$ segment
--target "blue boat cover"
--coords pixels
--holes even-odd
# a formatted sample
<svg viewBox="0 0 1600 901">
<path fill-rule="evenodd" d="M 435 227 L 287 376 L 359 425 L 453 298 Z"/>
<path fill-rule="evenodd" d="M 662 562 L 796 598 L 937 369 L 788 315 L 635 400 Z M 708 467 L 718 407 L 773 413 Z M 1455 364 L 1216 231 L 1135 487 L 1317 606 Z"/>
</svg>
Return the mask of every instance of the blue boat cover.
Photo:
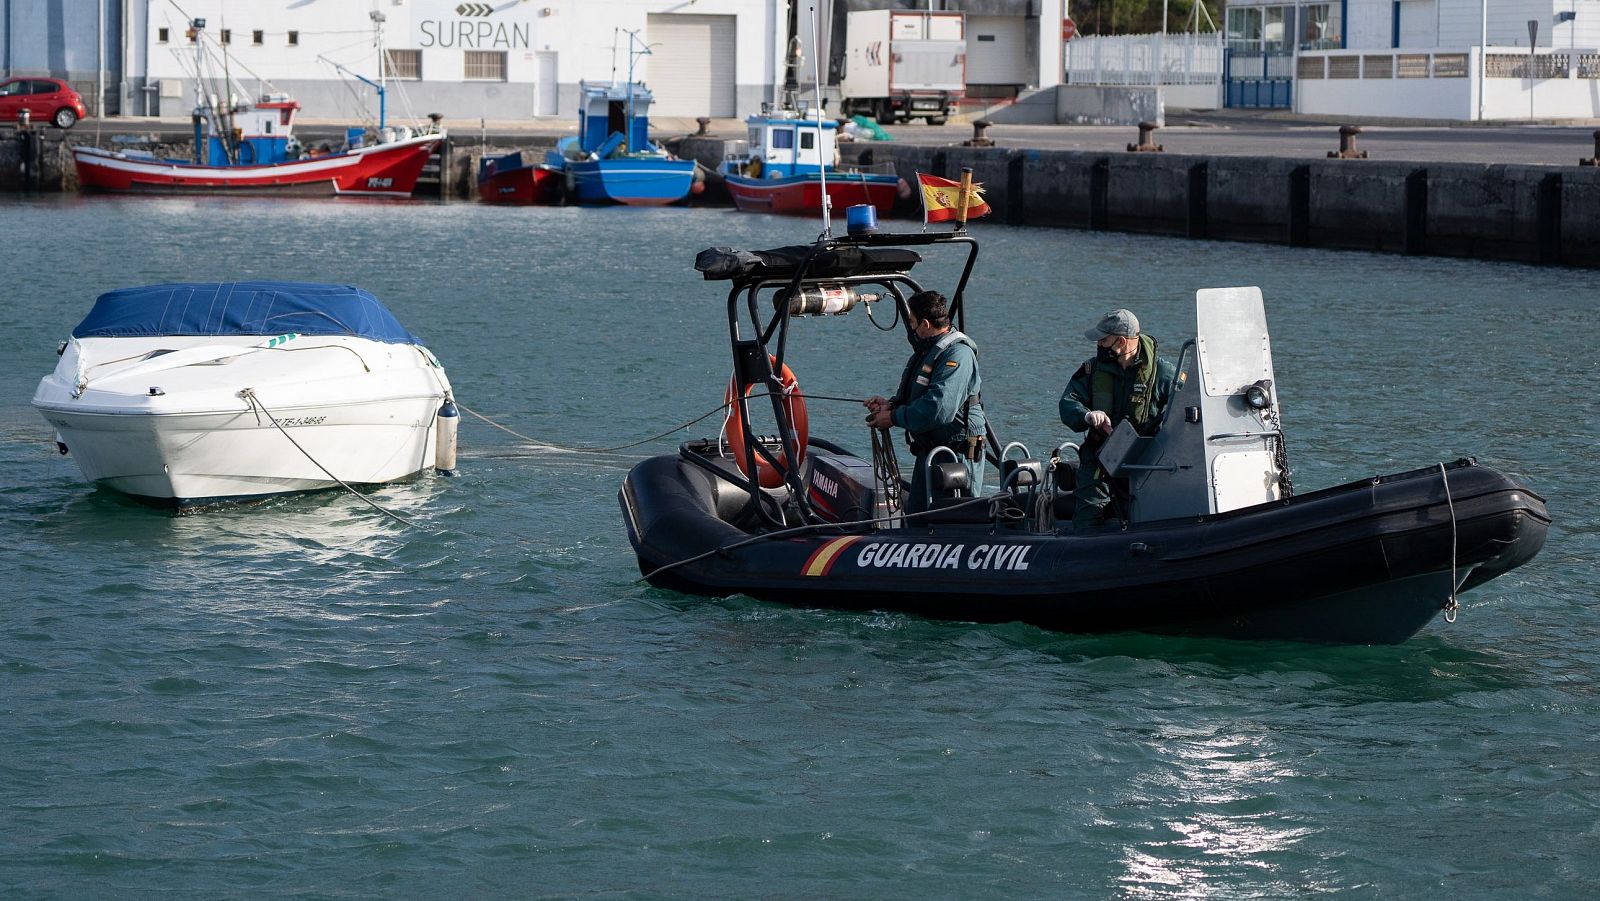
<svg viewBox="0 0 1600 901">
<path fill-rule="evenodd" d="M 101 295 L 86 318 L 73 330 L 73 337 L 223 336 L 227 335 L 270 336 L 285 334 L 354 336 L 387 343 L 420 344 L 371 293 L 353 286 L 271 281 L 247 281 L 226 283 L 175 283 L 117 290 Z"/>
</svg>

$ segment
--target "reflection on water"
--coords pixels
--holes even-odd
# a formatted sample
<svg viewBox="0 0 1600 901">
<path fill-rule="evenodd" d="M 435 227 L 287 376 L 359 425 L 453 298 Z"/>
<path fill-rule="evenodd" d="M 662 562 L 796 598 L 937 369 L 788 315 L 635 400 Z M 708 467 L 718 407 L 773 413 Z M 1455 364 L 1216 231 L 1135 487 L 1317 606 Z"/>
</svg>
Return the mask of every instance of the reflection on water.
<svg viewBox="0 0 1600 901">
<path fill-rule="evenodd" d="M 1236 895 L 1241 873 L 1249 870 L 1249 883 L 1266 891 L 1291 895 L 1302 877 L 1298 870 L 1282 871 L 1278 862 L 1303 839 L 1318 832 L 1316 828 L 1285 823 L 1275 801 L 1282 782 L 1299 776 L 1259 723 L 1234 722 L 1225 729 L 1164 726 L 1151 740 L 1160 765 L 1133 778 L 1128 801 L 1156 822 L 1157 837 L 1124 848 L 1120 881 L 1131 898 L 1205 898 Z"/>
<path fill-rule="evenodd" d="M 724 293 L 689 268 L 704 246 L 774 247 L 814 237 L 815 223 L 701 210 L 602 210 L 190 199 L 0 201 L 0 233 L 72 235 L 37 248 L 36 268 L 75 279 L 32 279 L 0 308 L 0 542 L 12 567 L 0 651 L 11 716 L 0 736 L 0 799 L 13 851 L 0 856 L 0 893 L 99 898 L 130 879 L 185 895 L 328 894 L 328 885 L 368 884 L 377 868 L 413 894 L 683 896 L 1286 898 L 1333 890 L 1401 897 L 1588 897 L 1596 870 L 1594 733 L 1600 729 L 1600 645 L 1591 633 L 1600 515 L 1593 468 L 1600 409 L 1584 388 L 1600 273 L 975 225 L 984 247 L 968 300 L 997 432 L 1042 450 L 1064 437 L 1055 406 L 1068 375 L 1090 353 L 1080 333 L 1103 310 L 1128 305 L 1170 351 L 1192 330 L 1195 288 L 1258 283 L 1264 290 L 1296 484 L 1307 490 L 1470 453 L 1516 472 L 1547 497 L 1557 521 L 1537 561 L 1464 597 L 1461 617 L 1398 647 L 1349 648 L 1126 635 L 1088 636 L 681 595 L 640 584 L 615 495 L 632 461 L 716 431 L 717 419 L 666 434 L 721 402 L 729 372 Z M 354 283 L 375 291 L 443 360 L 463 402 L 518 434 L 463 416 L 461 474 L 374 489 L 365 496 L 420 525 L 409 530 L 339 490 L 178 517 L 84 485 L 26 400 L 96 293 L 127 284 L 250 277 Z M 812 433 L 867 448 L 858 406 L 820 400 L 884 392 L 900 375 L 906 343 L 850 315 L 797 323 L 789 350 L 813 404 Z M 952 267 L 930 260 L 916 274 L 947 289 Z M 555 447 L 617 447 L 657 433 L 664 439 L 610 455 Z M 424 816 L 395 829 L 395 810 Z"/>
</svg>

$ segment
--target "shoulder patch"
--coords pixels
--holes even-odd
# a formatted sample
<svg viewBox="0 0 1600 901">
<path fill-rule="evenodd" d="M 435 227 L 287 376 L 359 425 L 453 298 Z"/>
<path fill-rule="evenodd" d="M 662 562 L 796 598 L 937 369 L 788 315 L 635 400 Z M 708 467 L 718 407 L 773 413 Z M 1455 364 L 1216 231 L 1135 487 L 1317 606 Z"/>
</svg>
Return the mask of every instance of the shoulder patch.
<svg viewBox="0 0 1600 901">
<path fill-rule="evenodd" d="M 960 364 L 958 361 L 951 360 L 953 361 L 947 361 L 944 365 L 948 368 L 958 368 Z"/>
</svg>

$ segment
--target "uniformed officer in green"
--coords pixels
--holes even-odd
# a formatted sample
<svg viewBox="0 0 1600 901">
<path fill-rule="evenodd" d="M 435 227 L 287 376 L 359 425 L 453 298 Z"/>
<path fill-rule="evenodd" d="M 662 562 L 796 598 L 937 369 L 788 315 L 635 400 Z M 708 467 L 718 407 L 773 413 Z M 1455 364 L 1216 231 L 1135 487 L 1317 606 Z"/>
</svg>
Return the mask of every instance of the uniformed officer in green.
<svg viewBox="0 0 1600 901">
<path fill-rule="evenodd" d="M 985 421 L 980 395 L 981 382 L 976 359 L 976 343 L 950 325 L 948 301 L 937 291 L 923 291 L 907 300 L 909 338 L 913 349 L 894 399 L 875 396 L 864 403 L 869 411 L 867 423 L 874 428 L 904 427 L 915 459 L 910 495 L 904 506 L 907 513 L 917 513 L 926 508 L 925 461 L 937 447 L 949 447 L 966 466 L 972 495 L 981 494 L 985 470 L 984 449 Z"/>
<path fill-rule="evenodd" d="M 1093 532 L 1103 518 L 1110 496 L 1110 487 L 1098 462 L 1099 447 L 1119 422 L 1127 418 L 1141 436 L 1153 434 L 1170 399 L 1176 372 L 1172 363 L 1158 358 L 1155 338 L 1141 334 L 1136 316 L 1125 308 L 1108 312 L 1084 337 L 1096 343 L 1096 356 L 1078 368 L 1059 401 L 1060 420 L 1072 430 L 1087 432 L 1081 448 L 1076 486 L 1075 533 Z"/>
</svg>

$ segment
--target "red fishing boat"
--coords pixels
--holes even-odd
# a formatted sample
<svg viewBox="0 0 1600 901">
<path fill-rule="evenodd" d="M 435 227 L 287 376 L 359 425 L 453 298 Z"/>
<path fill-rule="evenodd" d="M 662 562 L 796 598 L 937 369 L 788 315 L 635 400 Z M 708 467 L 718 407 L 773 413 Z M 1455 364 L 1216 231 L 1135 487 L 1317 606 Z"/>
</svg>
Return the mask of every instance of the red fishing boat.
<svg viewBox="0 0 1600 901">
<path fill-rule="evenodd" d="M 350 128 L 339 146 L 322 145 L 313 152 L 293 134 L 295 116 L 302 107 L 285 93 L 268 93 L 253 102 L 233 100 L 245 92 L 225 78 L 215 90 L 207 91 L 206 48 L 215 56 L 226 56 L 226 48 L 209 40 L 203 19 L 193 19 L 188 35 L 195 47 L 196 105 L 194 111 L 194 149 L 190 159 L 165 159 L 140 151 L 113 152 L 93 147 L 72 147 L 80 186 L 88 191 L 155 193 L 287 193 L 410 197 L 426 163 L 445 134 L 435 125 L 418 130 L 387 126 L 384 84 L 350 73 L 377 90 L 379 107 L 376 129 Z M 376 18 L 381 56 L 381 16 Z"/>
<path fill-rule="evenodd" d="M 443 136 L 433 133 L 324 154 L 257 164 L 198 164 L 191 161 L 164 159 L 135 152 L 113 152 L 91 147 L 72 148 L 82 190 L 125 193 L 269 193 L 410 197 L 421 171 Z"/>
<path fill-rule="evenodd" d="M 478 175 L 479 198 L 482 202 L 491 203 L 528 205 L 549 203 L 558 200 L 565 180 L 563 172 L 548 165 L 524 163 L 522 153 L 518 151 L 503 156 L 484 159 L 480 164 Z"/>
</svg>

